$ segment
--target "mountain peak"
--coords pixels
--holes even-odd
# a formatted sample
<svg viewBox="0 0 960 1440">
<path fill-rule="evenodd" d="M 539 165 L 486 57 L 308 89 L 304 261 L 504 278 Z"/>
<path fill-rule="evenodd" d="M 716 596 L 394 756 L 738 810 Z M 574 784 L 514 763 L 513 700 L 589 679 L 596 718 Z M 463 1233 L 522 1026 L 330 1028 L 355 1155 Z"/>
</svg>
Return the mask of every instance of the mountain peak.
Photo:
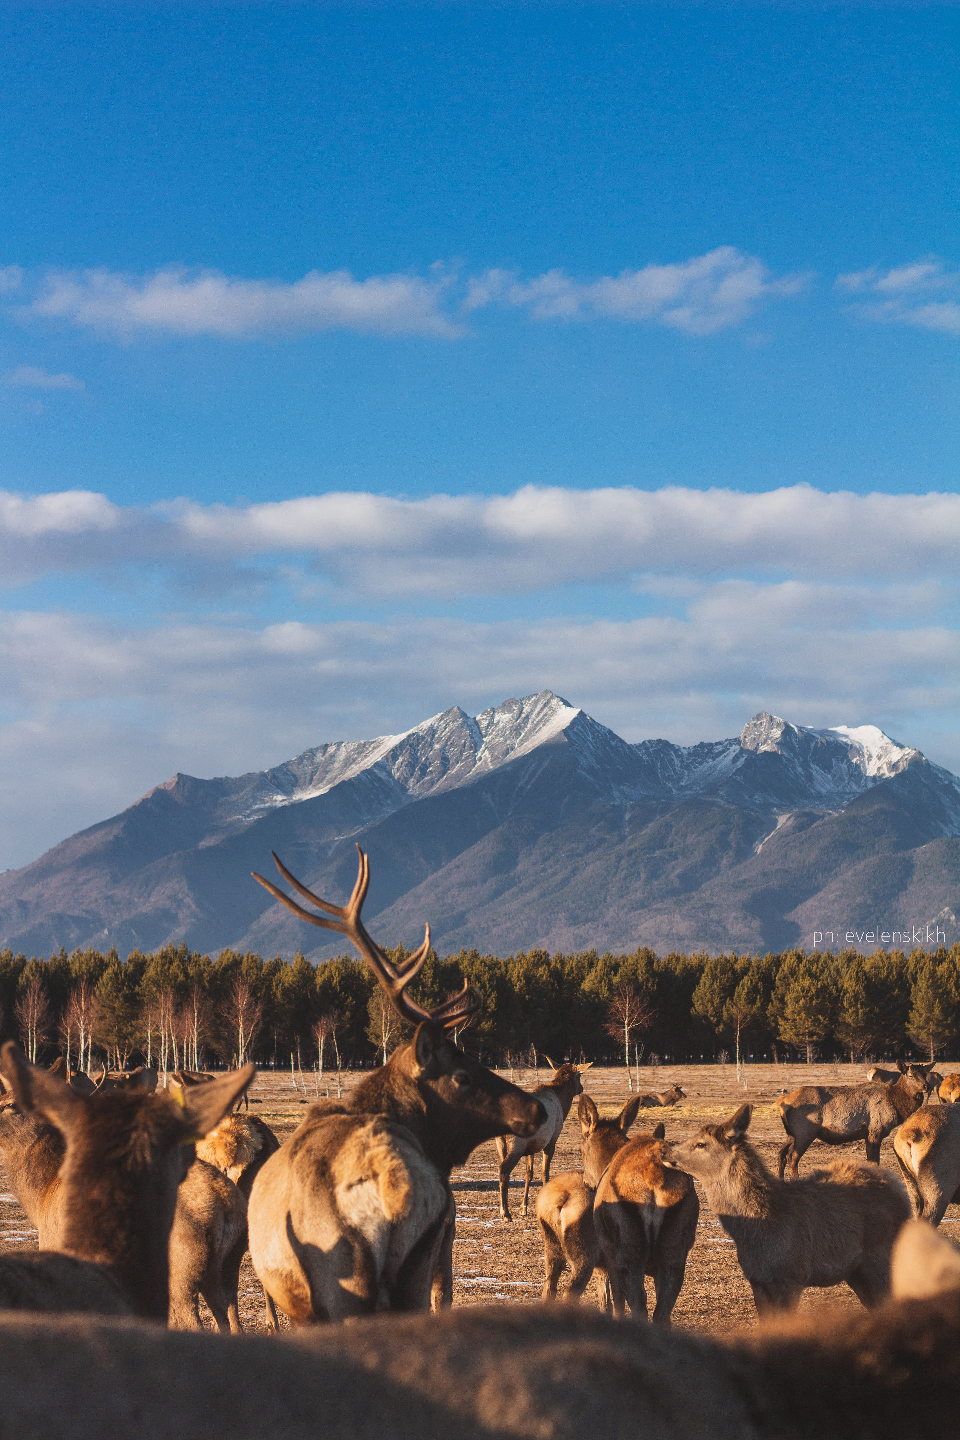
<svg viewBox="0 0 960 1440">
<path fill-rule="evenodd" d="M 759 752 L 779 751 L 785 734 L 789 732 L 797 733 L 796 728 L 780 717 L 761 710 L 743 728 L 739 736 L 741 749 Z"/>
</svg>

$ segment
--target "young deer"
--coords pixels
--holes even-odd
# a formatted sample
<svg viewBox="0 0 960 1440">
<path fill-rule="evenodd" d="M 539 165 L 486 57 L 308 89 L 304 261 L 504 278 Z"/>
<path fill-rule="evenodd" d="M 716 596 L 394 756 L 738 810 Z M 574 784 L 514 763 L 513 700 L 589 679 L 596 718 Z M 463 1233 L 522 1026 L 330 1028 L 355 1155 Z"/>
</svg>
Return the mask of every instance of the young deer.
<svg viewBox="0 0 960 1440">
<path fill-rule="evenodd" d="M 631 1097 L 615 1119 L 603 1120 L 590 1096 L 581 1095 L 578 1107 L 584 1170 L 562 1173 L 550 1179 L 541 1189 L 535 1210 L 543 1238 L 545 1280 L 541 1298 L 545 1301 L 557 1298 L 559 1280 L 568 1264 L 572 1272 L 565 1298 L 569 1301 L 577 1300 L 584 1292 L 600 1260 L 594 1217 L 595 1186 L 616 1152 L 628 1142 L 628 1132 L 636 1117 L 640 1102 L 638 1096 Z M 662 1137 L 663 1129 L 661 1124 L 657 1127 Z"/>
<path fill-rule="evenodd" d="M 555 1072 L 551 1079 L 530 1093 L 543 1105 L 547 1117 L 543 1125 L 530 1137 L 525 1139 L 515 1136 L 500 1136 L 495 1140 L 499 1163 L 500 1218 L 511 1221 L 508 1198 L 509 1177 L 521 1158 L 526 1158 L 526 1174 L 521 1214 L 527 1216 L 529 1191 L 533 1175 L 534 1155 L 542 1152 L 541 1188 L 549 1181 L 553 1154 L 574 1098 L 582 1093 L 582 1075 L 593 1062 L 579 1065 L 564 1062 L 560 1067 L 553 1066 Z"/>
<path fill-rule="evenodd" d="M 705 1126 L 689 1140 L 664 1145 L 665 1161 L 701 1181 L 709 1202 L 736 1246 L 738 1261 L 752 1289 L 758 1312 L 795 1308 L 805 1287 L 831 1287 L 846 1281 L 865 1306 L 877 1305 L 889 1292 L 890 1252 L 896 1235 L 911 1213 L 902 1185 L 875 1167 L 842 1160 L 790 1183 L 773 1177 L 746 1138 L 753 1108 L 747 1103 L 723 1124 Z"/>
<path fill-rule="evenodd" d="M 400 963 L 392 963 L 363 927 L 360 915 L 369 884 L 369 861 L 358 845 L 359 873 L 348 905 L 340 908 L 311 893 L 273 856 L 281 874 L 296 892 L 325 914 L 314 915 L 258 874 L 254 877 L 280 901 L 308 922 L 344 934 L 357 947 L 398 1013 L 417 1027 L 412 1041 L 394 1051 L 387 1063 L 363 1078 L 346 1101 L 314 1104 L 289 1142 L 266 1161 L 251 1191 L 248 1222 L 253 1265 L 267 1294 L 297 1324 L 344 1318 L 384 1308 L 415 1309 L 449 1303 L 452 1292 L 452 1254 L 455 1208 L 449 1178 L 452 1166 L 463 1164 L 477 1144 L 507 1132 L 528 1138 L 544 1123 L 545 1110 L 537 1099 L 498 1077 L 456 1047 L 446 1033 L 463 1027 L 479 1009 L 466 984 L 460 993 L 426 1012 L 405 993 L 430 953 L 429 925 L 420 948 Z"/>
<path fill-rule="evenodd" d="M 894 1135 L 893 1148 L 917 1218 L 921 1218 L 936 1227 L 940 1224 L 949 1204 L 956 1203 L 960 1192 L 960 1108 L 952 1102 L 939 1107 L 925 1106 L 907 1119 Z"/>
<path fill-rule="evenodd" d="M 782 1180 L 788 1161 L 792 1178 L 797 1179 L 799 1160 L 815 1139 L 827 1144 L 844 1144 L 861 1139 L 865 1141 L 867 1161 L 879 1165 L 882 1140 L 921 1105 L 927 1093 L 928 1076 L 933 1064 L 906 1066 L 901 1060 L 898 1064 L 899 1075 L 895 1083 L 874 1082 L 853 1086 L 820 1087 L 803 1086 L 778 1099 L 778 1107 L 784 1128 L 790 1138 L 780 1151 L 778 1173 Z"/>
<path fill-rule="evenodd" d="M 272 1129 L 257 1116 L 228 1114 L 196 1147 L 197 1158 L 213 1166 L 235 1185 L 244 1200 L 242 1238 L 238 1242 L 240 1261 L 248 1246 L 247 1209 L 253 1182 L 266 1160 L 281 1147 Z M 269 1295 L 264 1292 L 265 1316 L 269 1328 L 276 1330 L 278 1326 L 276 1309 Z"/>
<path fill-rule="evenodd" d="M 290 1340 L 173 1333 L 139 1323 L 86 1317 L 0 1316 L 0 1387 L 5 1431 L 12 1436 L 56 1436 L 60 1440 L 139 1435 L 148 1440 L 261 1440 L 267 1415 L 270 1440 L 377 1440 L 403 1433 L 429 1440 L 488 1440 L 493 1433 L 502 1440 L 579 1440 L 586 1432 L 614 1440 L 885 1440 L 956 1435 L 960 1368 L 960 1254 L 938 1233 L 916 1221 L 905 1228 L 893 1252 L 893 1299 L 875 1310 L 794 1317 L 722 1339 L 623 1324 L 581 1306 L 466 1306 L 442 1315 L 375 1316 L 351 1326 L 315 1329 Z"/>
<path fill-rule="evenodd" d="M 646 1276 L 653 1278 L 656 1299 L 652 1319 L 656 1325 L 668 1326 L 684 1280 L 687 1257 L 695 1241 L 700 1205 L 690 1175 L 667 1165 L 663 1125 L 659 1125 L 652 1135 L 639 1135 L 615 1153 L 597 1185 L 594 1207 L 594 1221 L 602 1262 L 607 1273 L 615 1314 L 622 1317 L 627 1306 L 634 1318 L 647 1319 Z"/>
<path fill-rule="evenodd" d="M 64 1154 L 59 1169 L 60 1198 L 44 1207 L 44 1227 L 57 1226 L 58 1251 L 22 1252 L 0 1256 L 0 1308 L 131 1313 L 166 1322 L 170 1300 L 168 1246 L 180 1182 L 192 1159 L 192 1142 L 213 1127 L 256 1073 L 252 1065 L 226 1076 L 180 1106 L 168 1095 L 114 1091 L 83 1097 L 59 1078 L 28 1064 L 17 1046 L 8 1042 L 0 1052 L 0 1068 L 23 1117 L 33 1116 L 53 1127 L 63 1136 Z"/>
</svg>

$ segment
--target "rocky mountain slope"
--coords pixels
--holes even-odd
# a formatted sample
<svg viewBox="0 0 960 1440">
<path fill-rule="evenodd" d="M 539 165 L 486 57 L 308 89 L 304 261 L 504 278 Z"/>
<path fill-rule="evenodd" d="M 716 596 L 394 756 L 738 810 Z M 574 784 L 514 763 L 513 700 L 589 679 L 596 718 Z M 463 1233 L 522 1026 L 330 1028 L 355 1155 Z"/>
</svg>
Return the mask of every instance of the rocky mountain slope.
<svg viewBox="0 0 960 1440">
<path fill-rule="evenodd" d="M 504 953 L 522 948 L 756 950 L 819 942 L 842 947 L 847 932 L 916 936 L 916 927 L 933 926 L 931 943 L 960 937 L 960 780 L 870 726 L 813 730 L 761 712 L 734 738 L 682 748 L 660 739 L 632 745 L 549 691 L 469 716 L 456 706 L 400 735 L 320 746 L 266 772 L 208 781 L 178 774 L 121 813 L 66 840 L 30 865 L 0 877 L 0 943 L 44 955 L 60 945 L 151 949 L 170 941 L 213 952 L 226 946 L 290 955 L 300 948 L 317 960 L 344 947 L 335 937 L 308 927 L 270 900 L 249 874 L 272 869 L 271 848 L 318 894 L 340 901 L 354 882 L 357 841 L 371 854 L 372 882 L 365 920 L 383 944 L 417 941 L 428 918 L 441 951 L 467 946 Z M 897 942 L 860 940 L 860 948 Z"/>
</svg>

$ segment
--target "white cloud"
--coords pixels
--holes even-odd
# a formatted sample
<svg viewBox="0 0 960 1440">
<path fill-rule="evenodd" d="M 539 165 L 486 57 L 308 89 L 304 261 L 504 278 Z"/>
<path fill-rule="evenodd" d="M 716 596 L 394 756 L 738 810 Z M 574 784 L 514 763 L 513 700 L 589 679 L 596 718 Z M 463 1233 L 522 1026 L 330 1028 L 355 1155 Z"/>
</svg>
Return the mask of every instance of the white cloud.
<svg viewBox="0 0 960 1440">
<path fill-rule="evenodd" d="M 0 383 L 10 387 L 34 388 L 48 390 L 82 390 L 84 386 L 82 381 L 67 373 L 51 374 L 36 366 L 21 365 L 4 373 L 0 378 Z"/>
<path fill-rule="evenodd" d="M 21 864 L 79 827 L 110 815 L 177 770 L 200 775 L 237 774 L 275 764 L 318 742 L 396 732 L 456 702 L 473 713 L 498 700 L 550 686 L 632 741 L 658 734 L 683 743 L 735 734 L 749 716 L 764 707 L 805 725 L 875 723 L 959 771 L 960 754 L 943 736 L 960 704 L 960 637 L 924 619 L 895 630 L 870 628 L 861 609 L 849 614 L 842 587 L 789 595 L 782 586 L 753 586 L 736 595 L 722 586 L 704 589 L 685 615 L 659 615 L 641 619 L 481 623 L 450 619 L 312 624 L 293 621 L 257 626 L 206 621 L 133 627 L 90 617 L 10 612 L 0 622 L 0 662 L 5 678 L 5 726 L 0 727 L 0 836 L 4 836 L 0 864 Z M 883 605 L 882 583 L 877 585 L 873 609 Z"/>
<path fill-rule="evenodd" d="M 0 266 L 0 293 L 5 293 L 19 288 L 23 279 L 23 270 L 19 266 L 12 265 L 8 266 Z"/>
<path fill-rule="evenodd" d="M 524 309 L 535 320 L 582 320 L 612 318 L 626 323 L 653 322 L 701 337 L 740 324 L 763 302 L 796 294 L 807 283 L 804 275 L 772 277 L 762 261 L 727 245 L 678 263 L 652 264 L 615 275 L 575 280 L 559 269 L 529 280 L 496 268 L 461 280 L 436 265 L 429 278 L 402 273 L 357 280 L 348 271 L 312 272 L 295 282 L 231 277 L 216 271 L 169 266 L 142 277 L 105 270 L 51 271 L 41 278 L 30 301 L 14 312 L 20 315 L 56 319 L 115 338 L 131 338 L 139 334 L 221 337 L 235 340 L 335 329 L 384 334 L 414 334 L 451 338 L 464 332 L 459 317 L 496 304 Z M 20 286 L 23 275 L 0 271 L 0 290 Z"/>
<path fill-rule="evenodd" d="M 456 598 L 470 594 L 516 594 L 586 583 L 633 584 L 636 576 L 787 576 L 801 571 L 809 580 L 884 576 L 888 585 L 900 579 L 954 575 L 960 543 L 960 496 L 828 493 L 803 485 L 757 493 L 667 487 L 657 491 L 605 488 L 586 490 L 529 486 L 505 496 L 433 496 L 415 501 L 346 491 L 245 506 L 206 505 L 183 500 L 149 508 L 120 507 L 89 491 L 30 497 L 0 491 L 0 573 L 9 586 L 46 574 L 129 564 L 159 565 L 223 582 L 253 561 L 273 563 L 273 575 L 297 573 L 297 564 L 334 582 L 345 598 L 394 596 Z"/>
<path fill-rule="evenodd" d="M 120 337 L 146 333 L 241 339 L 264 335 L 336 329 L 385 334 L 456 335 L 457 329 L 439 308 L 445 282 L 406 275 L 387 275 L 356 281 L 347 271 L 311 272 L 296 282 L 232 278 L 215 271 L 192 272 L 173 266 L 144 277 L 133 277 L 102 270 L 49 274 L 28 309 L 29 314 L 65 320 L 77 326 Z"/>
<path fill-rule="evenodd" d="M 951 270 L 941 261 L 934 258 L 914 262 L 883 271 L 877 267 L 838 276 L 834 286 L 840 292 L 858 298 L 849 308 L 860 317 L 878 322 L 897 323 L 960 335 L 960 272 Z M 946 298 L 930 298 L 939 294 Z"/>
<path fill-rule="evenodd" d="M 696 335 L 708 335 L 743 322 L 763 300 L 796 294 L 805 285 L 807 277 L 796 275 L 773 279 L 761 261 L 727 245 L 684 262 L 664 265 L 650 264 L 641 269 L 584 281 L 575 280 L 560 270 L 553 270 L 526 282 L 509 272 L 492 269 L 470 283 L 464 308 L 469 311 L 494 303 L 526 308 L 535 319 L 583 320 L 600 317 L 628 322 L 652 321 Z"/>
</svg>

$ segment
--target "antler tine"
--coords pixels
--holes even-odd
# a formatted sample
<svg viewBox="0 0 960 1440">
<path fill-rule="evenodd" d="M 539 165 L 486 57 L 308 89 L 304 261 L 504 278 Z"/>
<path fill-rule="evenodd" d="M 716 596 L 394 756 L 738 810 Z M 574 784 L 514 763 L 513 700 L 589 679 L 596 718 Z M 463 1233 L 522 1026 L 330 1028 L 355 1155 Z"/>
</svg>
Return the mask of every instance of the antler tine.
<svg viewBox="0 0 960 1440">
<path fill-rule="evenodd" d="M 430 1017 L 446 1029 L 456 1029 L 465 1027 L 470 1024 L 481 1008 L 481 1002 L 471 991 L 469 982 L 464 982 L 463 988 L 430 1011 Z"/>
<path fill-rule="evenodd" d="M 424 941 L 414 953 L 398 964 L 391 961 L 369 935 L 362 923 L 361 910 L 369 885 L 369 858 L 357 844 L 359 861 L 357 878 L 348 904 L 341 908 L 323 900 L 298 881 L 273 852 L 273 857 L 281 874 L 299 894 L 333 918 L 312 914 L 274 885 L 256 872 L 252 872 L 254 878 L 277 899 L 293 912 L 311 924 L 336 931 L 350 939 L 373 971 L 382 988 L 401 1017 L 417 1023 L 434 1018 L 432 1014 L 419 1006 L 404 993 L 406 987 L 420 971 L 430 952 L 430 928 L 426 925 Z"/>
</svg>

